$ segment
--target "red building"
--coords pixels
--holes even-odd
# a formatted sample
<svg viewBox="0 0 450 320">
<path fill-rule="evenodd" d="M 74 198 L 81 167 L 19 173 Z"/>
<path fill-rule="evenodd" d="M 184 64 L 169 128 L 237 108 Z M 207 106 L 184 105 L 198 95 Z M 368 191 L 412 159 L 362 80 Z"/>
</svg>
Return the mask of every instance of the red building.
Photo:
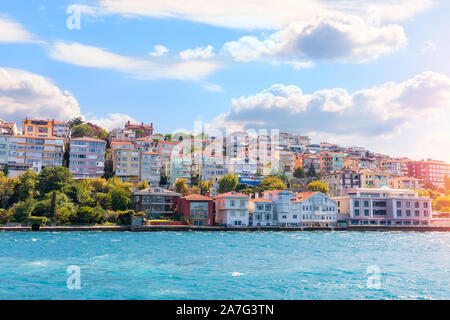
<svg viewBox="0 0 450 320">
<path fill-rule="evenodd" d="M 129 122 L 131 121 L 127 121 L 125 125 L 125 129 L 134 131 L 136 133 L 137 130 L 141 130 L 145 133 L 143 135 L 144 137 L 149 136 L 153 134 L 153 124 L 147 125 L 143 123 L 139 124 L 133 124 Z"/>
<path fill-rule="evenodd" d="M 100 135 L 100 131 L 102 128 L 96 125 L 89 122 L 85 124 L 90 127 L 93 131 L 93 136 L 99 137 Z"/>
<path fill-rule="evenodd" d="M 209 226 L 213 225 L 213 200 L 212 198 L 196 194 L 192 194 L 187 196 L 179 198 L 178 207 L 179 212 L 184 216 L 191 219 L 191 225 L 197 225 L 202 226 L 209 225 Z"/>
<path fill-rule="evenodd" d="M 442 187 L 445 185 L 444 179 L 446 175 L 450 177 L 450 165 L 442 161 L 429 159 L 425 160 L 417 161 L 412 161 L 408 162 L 408 176 L 418 178 L 437 186 Z"/>
</svg>

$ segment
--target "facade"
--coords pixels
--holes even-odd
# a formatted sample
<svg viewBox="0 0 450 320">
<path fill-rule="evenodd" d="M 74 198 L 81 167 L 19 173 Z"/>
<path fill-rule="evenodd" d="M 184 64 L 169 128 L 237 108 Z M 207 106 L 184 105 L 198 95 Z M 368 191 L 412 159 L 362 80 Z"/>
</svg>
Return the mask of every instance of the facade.
<svg viewBox="0 0 450 320">
<path fill-rule="evenodd" d="M 390 187 L 393 189 L 413 189 L 417 190 L 422 188 L 423 184 L 423 180 L 418 179 L 416 178 L 410 177 L 404 176 L 406 177 L 391 177 L 390 182 Z"/>
<path fill-rule="evenodd" d="M 140 152 L 140 170 L 139 181 L 146 180 L 151 187 L 155 187 L 159 186 L 160 181 L 161 177 L 160 173 L 161 167 L 159 156 L 159 154 L 154 152 Z"/>
<path fill-rule="evenodd" d="M 103 140 L 86 137 L 81 138 L 75 138 L 70 140 L 70 156 L 69 169 L 75 179 L 84 179 L 100 177 L 104 175 L 105 159 L 105 154 L 106 142 Z"/>
<path fill-rule="evenodd" d="M 265 226 L 277 226 L 278 224 L 277 220 L 274 219 L 273 201 L 262 198 L 255 199 L 250 199 L 249 206 L 249 212 L 252 222 L 252 226 L 256 227 Z"/>
<path fill-rule="evenodd" d="M 216 220 L 217 224 L 226 226 L 231 227 L 244 227 L 249 226 L 249 211 L 248 213 L 249 198 L 247 195 L 233 191 L 226 193 L 217 195 L 214 199 L 216 204 Z"/>
<path fill-rule="evenodd" d="M 229 159 L 229 163 L 228 170 L 229 173 L 232 173 L 241 177 L 245 177 L 252 176 L 256 175 L 257 171 L 257 163 L 255 160 L 251 159 L 241 159 L 231 158 L 233 159 Z"/>
<path fill-rule="evenodd" d="M 321 162 L 320 164 L 321 166 L 320 171 L 324 173 L 328 173 L 336 171 L 342 170 L 344 166 L 344 161 L 345 155 L 340 153 L 324 153 L 321 158 Z"/>
<path fill-rule="evenodd" d="M 42 168 L 49 166 L 63 166 L 64 144 L 63 138 L 49 137 L 44 138 L 42 137 L 28 136 L 24 135 L 18 136 L 0 135 L 0 166 L 3 167 L 7 164 L 10 172 L 10 176 L 15 177 L 29 169 L 31 169 L 39 173 Z"/>
<path fill-rule="evenodd" d="M 129 182 L 138 182 L 140 174 L 140 152 L 132 148 L 118 148 L 114 150 L 114 159 L 113 163 L 116 176 L 118 176 L 122 181 Z"/>
<path fill-rule="evenodd" d="M 390 185 L 390 175 L 389 173 L 373 171 L 369 170 L 360 170 L 361 178 L 361 187 L 364 188 L 374 188 L 389 187 Z"/>
<path fill-rule="evenodd" d="M 212 198 L 196 194 L 192 194 L 187 196 L 179 198 L 178 205 L 178 209 L 181 214 L 187 218 L 190 218 L 190 224 L 197 226 L 212 226 L 214 222 L 213 213 L 213 200 Z"/>
<path fill-rule="evenodd" d="M 158 219 L 162 217 L 168 217 L 173 218 L 175 211 L 177 207 L 178 200 L 182 195 L 178 193 L 165 189 L 158 187 L 137 191 L 132 194 L 133 202 L 133 206 L 135 211 L 142 211 L 146 212 L 148 218 Z"/>
<path fill-rule="evenodd" d="M 444 187 L 445 185 L 444 179 L 446 175 L 450 177 L 450 165 L 442 161 L 427 159 L 428 160 L 415 161 L 411 161 L 407 163 L 408 169 L 408 176 L 413 177 L 424 180 L 424 181 L 440 187 Z"/>
<path fill-rule="evenodd" d="M 172 149 L 177 145 L 179 144 L 179 142 L 171 141 L 165 141 L 161 140 L 157 142 L 157 146 L 156 149 L 160 156 L 161 166 L 164 168 L 169 162 L 171 158 L 172 153 Z"/>
<path fill-rule="evenodd" d="M 22 121 L 22 133 L 23 135 L 39 137 L 52 137 L 53 135 L 53 121 L 51 120 L 38 120 L 34 119 L 34 120 L 26 118 L 26 119 Z"/>
<path fill-rule="evenodd" d="M 326 174 L 323 175 L 322 179 L 328 184 L 329 188 L 329 194 L 332 196 L 345 196 L 347 189 L 352 188 L 361 188 L 361 173 L 355 171 L 345 170 L 343 171 L 338 171 Z"/>
<path fill-rule="evenodd" d="M 67 140 L 70 138 L 71 134 L 71 128 L 69 124 L 67 123 L 62 121 L 58 121 L 54 120 L 53 123 L 53 135 L 57 137 L 61 137 Z"/>
<path fill-rule="evenodd" d="M 417 191 L 402 189 L 391 189 L 387 187 L 377 189 L 369 188 L 359 188 L 348 190 L 348 195 L 345 197 L 334 198 L 338 203 L 340 214 L 347 215 L 347 219 L 350 225 L 375 225 L 398 226 L 405 225 L 409 226 L 420 225 L 429 225 L 430 223 L 432 209 L 431 204 L 431 199 L 424 197 L 419 197 Z"/>
<path fill-rule="evenodd" d="M 1 119 L 0 120 L 0 134 L 19 135 L 20 133 L 15 122 L 8 123 Z"/>
<path fill-rule="evenodd" d="M 98 137 L 100 136 L 100 132 L 102 128 L 101 127 L 96 125 L 89 122 L 85 124 L 90 127 L 93 131 L 93 136 L 97 136 Z"/>
</svg>

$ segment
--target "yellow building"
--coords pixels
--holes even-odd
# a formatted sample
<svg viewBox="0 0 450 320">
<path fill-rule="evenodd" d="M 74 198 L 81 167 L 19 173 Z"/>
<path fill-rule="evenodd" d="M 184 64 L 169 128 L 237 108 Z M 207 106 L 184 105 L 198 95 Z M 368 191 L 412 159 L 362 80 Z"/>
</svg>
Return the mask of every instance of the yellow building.
<svg viewBox="0 0 450 320">
<path fill-rule="evenodd" d="M 44 138 L 49 137 L 53 137 L 54 120 L 34 120 L 26 118 L 26 119 L 22 121 L 23 126 L 22 127 L 23 135 L 39 137 Z"/>
</svg>

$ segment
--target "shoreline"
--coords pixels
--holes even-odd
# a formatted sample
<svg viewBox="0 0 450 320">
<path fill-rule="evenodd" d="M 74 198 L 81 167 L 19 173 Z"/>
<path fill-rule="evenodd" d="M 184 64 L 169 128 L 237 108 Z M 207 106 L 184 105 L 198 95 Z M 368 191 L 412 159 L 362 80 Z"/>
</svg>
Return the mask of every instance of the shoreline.
<svg viewBox="0 0 450 320">
<path fill-rule="evenodd" d="M 268 232 L 273 232 L 324 231 L 332 232 L 337 231 L 382 231 L 387 232 L 391 231 L 420 232 L 450 232 L 450 227 L 436 227 L 430 226 L 426 227 L 422 226 L 418 227 L 409 226 L 397 227 L 375 226 L 363 226 L 341 227 L 294 227 L 290 228 L 268 227 L 251 227 L 229 228 L 217 226 L 143 226 L 133 228 L 129 226 L 48 226 L 40 227 L 39 230 L 32 230 L 32 226 L 24 226 L 22 227 L 0 227 L 0 232 L 57 232 L 80 231 L 94 231 L 149 232 L 167 231 L 178 232 L 193 232 L 197 231 L 208 232 L 259 232 L 263 231 Z"/>
</svg>

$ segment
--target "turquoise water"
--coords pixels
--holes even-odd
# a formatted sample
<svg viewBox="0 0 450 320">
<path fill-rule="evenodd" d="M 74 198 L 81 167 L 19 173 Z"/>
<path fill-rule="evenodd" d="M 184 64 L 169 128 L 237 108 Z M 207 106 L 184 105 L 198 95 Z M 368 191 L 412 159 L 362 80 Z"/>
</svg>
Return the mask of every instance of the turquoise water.
<svg viewBox="0 0 450 320">
<path fill-rule="evenodd" d="M 450 233 L 375 232 L 182 232 L 132 233 L 128 232 L 0 232 L 0 299 L 450 299 Z M 80 289 L 69 290 L 66 283 L 70 275 L 66 272 L 69 265 L 80 267 Z M 368 267 L 381 270 L 379 286 L 368 285 L 366 272 Z"/>
</svg>

